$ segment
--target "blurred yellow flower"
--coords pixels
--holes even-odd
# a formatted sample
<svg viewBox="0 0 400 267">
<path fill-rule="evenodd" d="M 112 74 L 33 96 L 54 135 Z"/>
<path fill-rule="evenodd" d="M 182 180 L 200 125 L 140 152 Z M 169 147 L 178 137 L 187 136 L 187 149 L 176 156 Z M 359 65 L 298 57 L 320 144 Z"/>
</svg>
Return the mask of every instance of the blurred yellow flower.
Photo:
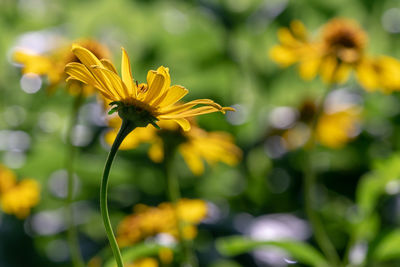
<svg viewBox="0 0 400 267">
<path fill-rule="evenodd" d="M 312 80 L 318 73 L 325 83 L 343 83 L 348 80 L 353 69 L 361 85 L 368 90 L 382 89 L 387 92 L 400 89 L 400 79 L 398 74 L 400 73 L 400 62 L 396 59 L 383 56 L 376 58 L 372 58 L 365 53 L 367 41 L 367 35 L 355 21 L 341 18 L 336 18 L 331 20 L 322 27 L 322 33 L 316 38 L 311 40 L 308 36 L 307 32 L 303 24 L 298 21 L 293 21 L 289 28 L 283 28 L 278 30 L 278 37 L 280 44 L 272 47 L 269 53 L 271 58 L 283 67 L 298 63 L 299 71 L 301 77 L 306 80 Z"/>
<path fill-rule="evenodd" d="M 305 27 L 302 22 L 296 20 L 292 21 L 289 28 L 280 28 L 278 31 L 278 38 L 281 44 L 273 46 L 269 52 L 271 58 L 283 67 L 287 67 L 291 65 L 296 63 L 300 63 L 300 70 L 307 69 L 313 64 L 314 58 L 318 58 L 316 54 L 318 51 L 318 45 L 311 41 L 308 33 Z M 313 78 L 305 73 L 301 73 L 304 74 L 304 78 Z"/>
<path fill-rule="evenodd" d="M 381 56 L 376 58 L 365 58 L 363 64 L 360 64 L 357 69 L 357 77 L 360 83 L 366 90 L 370 91 L 374 91 L 378 89 L 386 93 L 390 93 L 394 91 L 400 91 L 400 61 L 394 58 L 387 56 Z"/>
<path fill-rule="evenodd" d="M 136 261 L 130 264 L 127 264 L 126 267 L 158 267 L 159 265 L 157 260 L 152 258 L 143 258 L 141 259 Z"/>
<path fill-rule="evenodd" d="M 151 143 L 148 153 L 150 158 L 155 162 L 162 162 L 164 158 L 164 146 L 165 142 L 171 143 L 171 141 L 178 143 L 178 150 L 191 171 L 196 175 L 201 175 L 204 171 L 203 158 L 210 164 L 214 164 L 218 162 L 223 162 L 229 165 L 236 165 L 242 157 L 242 151 L 233 143 L 233 138 L 230 134 L 223 132 L 208 132 L 200 128 L 191 119 L 191 129 L 185 132 L 180 129 L 179 125 L 171 121 L 165 121 L 158 123 L 162 130 L 158 130 L 152 126 L 148 126 L 144 128 L 137 128 L 127 136 L 121 145 L 119 149 L 134 149 L 141 143 Z M 105 136 L 105 139 L 108 144 L 112 144 L 118 132 L 121 121 L 116 118 L 112 118 L 109 123 L 112 128 Z"/>
<path fill-rule="evenodd" d="M 148 258 L 145 258 L 139 259 L 131 263 L 124 265 L 127 267 L 158 267 L 159 265 L 157 260 L 156 259 L 147 257 Z M 102 260 L 100 257 L 97 256 L 88 261 L 87 267 L 101 267 L 102 265 Z"/>
<path fill-rule="evenodd" d="M 79 60 L 71 51 L 71 45 L 66 45 L 54 50 L 47 54 L 43 55 L 36 54 L 29 51 L 21 50 L 16 51 L 13 56 L 14 61 L 23 65 L 22 71 L 24 74 L 31 73 L 47 77 L 49 84 L 48 90 L 51 92 L 62 82 L 66 79 L 66 75 L 64 71 L 65 65 L 71 62 L 79 62 Z M 108 49 L 100 43 L 93 40 L 88 39 L 84 40 L 78 41 L 79 44 L 92 52 L 92 53 L 101 58 L 109 58 L 110 54 Z M 79 94 L 82 89 L 85 96 L 91 95 L 95 92 L 94 88 L 90 86 L 82 86 L 82 84 L 77 82 L 70 82 L 68 85 L 68 91 L 73 95 Z"/>
<path fill-rule="evenodd" d="M 135 126 L 145 126 L 156 121 L 168 120 L 177 122 L 184 130 L 190 130 L 190 125 L 186 118 L 219 111 L 223 113 L 228 110 L 235 110 L 228 107 L 223 107 L 209 99 L 202 99 L 196 100 L 183 104 L 178 103 L 189 91 L 183 87 L 178 85 L 171 86 L 171 79 L 169 73 L 169 69 L 162 66 L 155 71 L 149 71 L 147 75 L 147 84 L 144 83 L 138 84 L 134 82 L 131 72 L 131 68 L 128 56 L 124 49 L 122 49 L 122 60 L 121 67 L 122 79 L 118 75 L 116 69 L 111 63 L 99 60 L 95 55 L 88 50 L 78 45 L 73 45 L 72 51 L 79 59 L 83 63 L 71 63 L 67 64 L 65 71 L 69 76 L 68 80 L 78 80 L 86 84 L 96 87 L 105 98 L 118 106 L 112 110 L 117 109 L 119 115 L 134 121 L 139 117 L 150 121 Z M 198 105 L 205 105 L 201 107 L 193 108 Z"/>
<path fill-rule="evenodd" d="M 176 238 L 178 237 L 178 219 L 183 225 L 183 238 L 188 239 L 194 239 L 198 233 L 195 225 L 199 224 L 207 215 L 208 210 L 206 202 L 201 200 L 180 199 L 176 206 L 170 203 L 162 203 L 157 207 L 151 207 L 140 204 L 135 206 L 134 210 L 134 214 L 125 217 L 119 225 L 117 232 L 117 239 L 120 246 L 127 246 L 138 242 L 148 237 L 163 233 L 169 234 Z"/>
<path fill-rule="evenodd" d="M 11 170 L 0 164 L 0 194 L 3 194 L 10 190 L 16 183 L 16 177 L 15 173 Z"/>
<path fill-rule="evenodd" d="M 39 202 L 40 196 L 40 187 L 38 182 L 32 179 L 24 179 L 17 183 L 15 175 L 12 171 L 1 165 L 0 166 L 0 205 L 3 211 L 8 214 L 12 214 L 21 219 L 22 219 L 28 216 L 32 207 L 34 207 Z"/>
<path fill-rule="evenodd" d="M 319 118 L 316 129 L 316 137 L 319 142 L 323 145 L 332 148 L 340 148 L 353 139 L 358 132 L 359 125 L 360 119 L 360 114 L 359 109 L 355 108 L 349 108 L 344 110 L 332 113 L 325 113 Z"/>
</svg>

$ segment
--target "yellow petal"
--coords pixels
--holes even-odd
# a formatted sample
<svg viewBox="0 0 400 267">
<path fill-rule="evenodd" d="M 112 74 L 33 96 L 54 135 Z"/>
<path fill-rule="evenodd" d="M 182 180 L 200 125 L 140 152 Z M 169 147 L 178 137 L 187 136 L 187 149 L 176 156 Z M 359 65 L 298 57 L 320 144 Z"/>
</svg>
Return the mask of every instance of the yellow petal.
<svg viewBox="0 0 400 267">
<path fill-rule="evenodd" d="M 373 65 L 371 63 L 367 62 L 363 62 L 358 65 L 356 71 L 356 76 L 359 82 L 366 90 L 370 90 L 371 91 L 379 87 L 379 79 L 378 74 L 374 69 Z"/>
<path fill-rule="evenodd" d="M 13 54 L 13 60 L 18 63 L 23 64 L 23 73 L 34 73 L 40 75 L 45 75 L 54 71 L 53 65 L 49 58 L 39 55 L 26 53 L 21 51 L 18 51 Z"/>
<path fill-rule="evenodd" d="M 171 81 L 171 80 L 169 72 L 169 68 L 163 67 L 165 66 L 161 66 L 157 69 L 157 73 L 163 75 L 165 81 L 164 84 L 162 91 L 163 92 L 165 92 L 169 87 L 170 89 Z"/>
<path fill-rule="evenodd" d="M 337 67 L 337 64 L 339 64 L 336 59 L 335 57 L 327 57 L 323 59 L 322 62 L 320 70 L 320 74 L 322 79 L 325 83 L 333 83 L 335 79 L 334 78 L 334 73 Z"/>
<path fill-rule="evenodd" d="M 302 22 L 298 20 L 295 20 L 290 23 L 290 27 L 294 35 L 299 39 L 306 40 L 308 35 L 307 30 Z"/>
<path fill-rule="evenodd" d="M 332 74 L 334 75 L 334 82 L 339 83 L 345 83 L 349 78 L 352 68 L 350 65 L 343 63 L 341 65 L 340 63 L 336 70 L 336 73 Z"/>
<path fill-rule="evenodd" d="M 204 107 L 200 107 L 193 109 L 191 109 L 177 113 L 165 115 L 161 115 L 160 118 L 171 118 L 169 119 L 176 118 L 183 118 L 192 117 L 200 115 L 212 113 L 222 111 L 222 109 L 218 109 L 214 107 L 210 106 L 202 106 Z"/>
<path fill-rule="evenodd" d="M 189 131 L 191 127 L 191 126 L 188 120 L 184 118 L 180 118 L 182 119 L 174 119 L 175 123 L 176 121 L 182 129 L 182 130 L 187 131 Z"/>
<path fill-rule="evenodd" d="M 87 49 L 83 47 L 76 44 L 73 44 L 72 47 L 72 51 L 85 66 L 88 67 L 95 65 L 101 66 L 104 67 L 100 60 L 91 52 Z"/>
<path fill-rule="evenodd" d="M 100 61 L 102 62 L 103 66 L 116 74 L 118 74 L 118 73 L 115 67 L 110 60 L 106 59 L 101 59 Z"/>
<path fill-rule="evenodd" d="M 105 68 L 98 66 L 92 66 L 93 73 L 95 71 L 99 71 L 105 78 L 106 76 L 108 88 L 111 93 L 116 96 L 119 96 L 119 100 L 121 100 L 129 98 L 129 94 L 127 88 L 118 75 L 111 71 Z M 97 75 L 100 76 L 102 75 Z"/>
<path fill-rule="evenodd" d="M 269 52 L 269 55 L 272 60 L 279 64 L 283 67 L 287 67 L 299 61 L 299 56 L 295 51 L 295 50 L 280 46 L 276 46 L 272 47 Z"/>
<path fill-rule="evenodd" d="M 158 140 L 154 143 L 151 146 L 148 152 L 148 154 L 151 160 L 158 163 L 162 162 L 164 158 L 164 149 L 162 139 Z"/>
<path fill-rule="evenodd" d="M 184 97 L 188 92 L 188 90 L 187 89 L 183 87 L 178 85 L 174 85 L 164 92 L 163 95 L 158 98 L 156 102 L 153 103 L 154 106 L 167 107 L 174 104 Z"/>
<path fill-rule="evenodd" d="M 317 73 L 320 66 L 320 62 L 319 58 L 308 58 L 310 59 L 306 59 L 299 64 L 299 71 L 301 78 L 303 78 L 305 80 L 310 80 L 314 79 Z"/>
<path fill-rule="evenodd" d="M 159 97 L 165 81 L 164 76 L 160 74 L 155 74 L 154 77 L 151 78 L 151 83 L 148 83 L 149 86 L 147 95 L 146 96 L 144 100 L 145 103 L 149 103 L 149 104 L 155 101 Z"/>
<path fill-rule="evenodd" d="M 137 90 L 136 85 L 134 82 L 131 71 L 131 67 L 130 63 L 129 58 L 124 48 L 122 48 L 122 60 L 121 64 L 122 80 L 125 84 L 129 92 L 129 94 L 137 98 Z"/>
<path fill-rule="evenodd" d="M 294 38 L 292 34 L 288 28 L 280 28 L 278 31 L 278 38 L 281 43 L 282 44 L 286 46 L 292 46 L 298 43 L 298 41 Z"/>
<path fill-rule="evenodd" d="M 179 147 L 179 150 L 182 155 L 184 160 L 194 175 L 201 175 L 204 171 L 204 166 L 202 161 L 199 155 L 194 152 L 190 145 L 186 144 L 184 144 Z"/>
<path fill-rule="evenodd" d="M 78 80 L 86 84 L 98 87 L 100 87 L 98 83 L 94 78 L 93 76 L 85 66 L 79 63 L 73 62 L 72 63 L 68 63 L 65 68 L 65 72 L 72 78 L 76 80 Z"/>
<path fill-rule="evenodd" d="M 168 107 L 167 107 L 160 109 L 160 114 L 161 112 L 164 116 L 165 115 L 173 113 L 177 113 L 190 109 L 195 106 L 198 105 L 207 105 L 212 106 L 218 109 L 222 109 L 222 107 L 220 105 L 209 99 L 197 99 L 199 100 L 194 100 L 184 104 L 179 105 L 175 105 Z"/>
<path fill-rule="evenodd" d="M 102 89 L 108 90 L 110 94 L 114 95 L 117 100 L 121 100 L 121 96 L 111 88 L 111 84 L 107 77 L 105 76 L 103 72 L 100 71 L 92 67 L 97 66 L 103 68 L 105 68 L 104 67 L 100 60 L 91 52 L 87 49 L 73 43 L 72 47 L 72 51 L 78 58 L 89 70 L 97 80 L 99 84 L 104 88 Z"/>
</svg>

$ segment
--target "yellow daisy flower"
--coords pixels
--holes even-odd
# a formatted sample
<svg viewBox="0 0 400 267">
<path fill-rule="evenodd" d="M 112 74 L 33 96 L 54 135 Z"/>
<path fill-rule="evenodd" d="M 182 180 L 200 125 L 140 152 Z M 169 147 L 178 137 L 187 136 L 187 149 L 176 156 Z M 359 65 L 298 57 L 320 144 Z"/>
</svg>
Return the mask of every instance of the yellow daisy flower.
<svg viewBox="0 0 400 267">
<path fill-rule="evenodd" d="M 375 91 L 378 89 L 386 93 L 390 93 L 394 91 L 400 91 L 400 61 L 394 58 L 387 56 L 381 56 L 376 58 L 365 58 L 363 63 L 358 66 L 357 71 L 357 77 L 359 82 L 366 90 L 371 91 Z"/>
<path fill-rule="evenodd" d="M 0 205 L 3 211 L 8 214 L 12 214 L 21 219 L 22 219 L 28 216 L 32 207 L 34 207 L 39 202 L 40 196 L 40 187 L 38 182 L 32 179 L 24 179 L 17 183 L 15 175 L 12 171 L 1 165 L 0 166 Z"/>
<path fill-rule="evenodd" d="M 116 69 L 110 62 L 99 60 L 95 55 L 85 48 L 74 44 L 72 50 L 82 63 L 71 63 L 67 64 L 65 71 L 69 76 L 68 80 L 77 80 L 89 85 L 96 87 L 104 97 L 116 106 L 112 110 L 117 111 L 120 117 L 135 123 L 135 127 L 143 127 L 161 120 L 171 120 L 176 122 L 185 130 L 190 130 L 190 123 L 185 118 L 219 111 L 223 113 L 228 110 L 234 110 L 233 108 L 223 107 L 209 99 L 202 99 L 196 100 L 183 104 L 178 103 L 189 91 L 183 87 L 178 85 L 171 86 L 171 81 L 169 73 L 169 69 L 162 66 L 155 71 L 149 71 L 147 75 L 147 84 L 144 83 L 138 84 L 134 82 L 131 72 L 131 68 L 128 56 L 124 49 L 122 49 L 122 61 L 121 68 L 122 78 L 118 76 Z M 193 108 L 198 105 L 203 105 L 205 106 Z"/>
<path fill-rule="evenodd" d="M 51 92 L 53 90 L 66 79 L 66 75 L 64 71 L 65 65 L 71 62 L 79 62 L 79 60 L 71 51 L 71 45 L 65 45 L 44 55 L 36 54 L 29 51 L 21 50 L 16 51 L 13 56 L 14 61 L 22 65 L 22 71 L 24 74 L 31 73 L 47 77 L 49 84 L 48 90 Z M 109 50 L 101 44 L 93 40 L 88 39 L 84 40 L 78 41 L 79 44 L 92 52 L 92 53 L 101 58 L 109 58 L 110 54 Z M 82 87 L 80 83 L 74 82 L 69 84 L 68 89 L 72 95 L 78 95 Z M 83 94 L 87 96 L 93 94 L 95 91 L 93 87 L 89 86 L 83 86 Z"/>
<path fill-rule="evenodd" d="M 158 267 L 159 265 L 157 260 L 153 258 L 144 258 L 139 260 L 138 260 L 132 263 L 127 265 L 127 267 Z"/>
<path fill-rule="evenodd" d="M 151 207 L 141 204 L 135 206 L 133 214 L 126 217 L 122 220 L 118 227 L 117 234 L 117 238 L 118 242 L 121 247 L 132 245 L 148 237 L 154 236 L 161 233 L 166 233 L 171 235 L 176 238 L 178 237 L 178 221 L 183 224 L 183 238 L 190 240 L 195 238 L 197 234 L 197 229 L 195 225 L 199 224 L 207 215 L 208 211 L 207 204 L 205 201 L 197 199 L 192 200 L 188 199 L 180 199 L 176 205 L 169 203 L 162 203 L 156 207 Z"/>
<path fill-rule="evenodd" d="M 323 80 L 328 83 L 342 83 L 348 80 L 351 70 L 358 66 L 362 62 L 365 55 L 364 51 L 366 46 L 367 38 L 366 34 L 355 21 L 346 19 L 337 18 L 331 20 L 323 27 L 322 34 L 322 54 L 320 66 L 313 71 L 317 72 L 320 68 L 320 74 Z"/>
<path fill-rule="evenodd" d="M 325 146 L 336 149 L 342 147 L 355 137 L 358 132 L 358 127 L 360 120 L 360 114 L 359 109 L 355 108 L 349 108 L 344 110 L 332 113 L 323 113 L 318 122 L 316 129 L 316 138 L 318 142 Z"/>
<path fill-rule="evenodd" d="M 278 37 L 280 44 L 273 47 L 270 51 L 270 57 L 283 67 L 287 67 L 298 62 L 299 74 L 305 80 L 312 80 L 318 73 L 325 83 L 343 83 L 347 81 L 353 69 L 361 85 L 368 90 L 373 90 L 380 89 L 386 92 L 391 92 L 400 88 L 400 62 L 396 59 L 384 56 L 376 58 L 372 58 L 366 54 L 365 50 L 367 42 L 367 35 L 356 21 L 340 18 L 336 18 L 331 20 L 322 27 L 322 32 L 318 38 L 314 39 L 310 38 L 304 26 L 301 22 L 297 21 L 292 22 L 289 28 L 283 28 L 278 30 Z"/>
<path fill-rule="evenodd" d="M 147 143 L 151 144 L 150 148 L 148 152 L 150 158 L 155 162 L 162 162 L 164 159 L 164 146 L 165 142 L 177 142 L 179 151 L 192 173 L 196 175 L 200 175 L 204 172 L 203 159 L 212 165 L 220 161 L 232 166 L 238 163 L 242 156 L 242 151 L 233 143 L 233 138 L 230 134 L 223 132 L 208 132 L 200 128 L 191 119 L 191 129 L 185 132 L 180 129 L 179 125 L 171 121 L 163 121 L 159 123 L 161 130 L 158 130 L 150 125 L 144 128 L 137 128 L 125 138 L 120 147 L 124 150 L 136 148 L 140 143 Z M 112 118 L 109 123 L 112 129 L 105 134 L 105 139 L 108 144 L 112 144 L 117 136 L 118 130 L 121 123 L 117 118 Z"/>
<path fill-rule="evenodd" d="M 314 42 L 312 42 L 306 29 L 302 22 L 296 20 L 292 21 L 289 28 L 280 28 L 278 31 L 278 38 L 281 44 L 273 46 L 270 50 L 269 54 L 272 59 L 283 67 L 287 67 L 291 65 L 296 63 L 300 63 L 300 72 L 305 79 L 311 78 L 308 73 L 304 73 L 302 69 L 307 69 L 307 65 L 312 65 L 313 60 L 312 60 L 319 48 Z"/>
</svg>

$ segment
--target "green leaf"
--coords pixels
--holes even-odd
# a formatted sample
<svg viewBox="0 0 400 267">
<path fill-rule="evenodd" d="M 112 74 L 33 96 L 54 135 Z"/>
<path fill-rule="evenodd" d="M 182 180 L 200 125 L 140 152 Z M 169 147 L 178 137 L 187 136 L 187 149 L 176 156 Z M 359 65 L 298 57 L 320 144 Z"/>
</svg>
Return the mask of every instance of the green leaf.
<svg viewBox="0 0 400 267">
<path fill-rule="evenodd" d="M 386 190 L 389 185 L 390 188 L 390 182 L 395 181 L 399 181 L 400 177 L 400 155 L 396 154 L 389 158 L 381 161 L 376 162 L 374 167 L 372 171 L 364 176 L 361 180 L 358 186 L 356 194 L 357 202 L 358 205 L 364 215 L 368 215 L 373 212 L 380 197 L 384 194 L 386 194 Z"/>
<path fill-rule="evenodd" d="M 111 109 L 108 113 L 108 115 L 110 115 L 116 112 L 117 110 L 118 112 L 118 107 L 115 107 Z"/>
<path fill-rule="evenodd" d="M 173 250 L 173 248 L 164 246 L 158 244 L 152 243 L 139 243 L 131 247 L 121 250 L 121 252 L 124 263 L 128 263 L 146 257 L 154 256 L 158 255 L 160 249 L 164 248 L 168 248 Z M 117 265 L 113 257 L 106 262 L 104 266 L 107 267 L 114 267 Z"/>
<path fill-rule="evenodd" d="M 400 258 L 400 229 L 396 229 L 384 235 L 375 245 L 376 246 L 371 247 L 370 253 L 370 257 L 374 260 L 379 261 L 385 261 L 389 260 L 398 259 Z"/>
<path fill-rule="evenodd" d="M 234 236 L 232 237 L 222 238 L 217 241 L 217 248 L 220 253 L 227 256 L 233 256 L 244 253 L 267 246 L 278 248 L 283 250 L 292 256 L 296 260 L 302 263 L 307 265 L 320 267 L 323 266 L 328 266 L 328 263 L 322 254 L 315 249 L 311 246 L 305 243 L 297 241 L 292 240 L 274 241 L 259 241 L 244 237 L 240 236 Z"/>
</svg>

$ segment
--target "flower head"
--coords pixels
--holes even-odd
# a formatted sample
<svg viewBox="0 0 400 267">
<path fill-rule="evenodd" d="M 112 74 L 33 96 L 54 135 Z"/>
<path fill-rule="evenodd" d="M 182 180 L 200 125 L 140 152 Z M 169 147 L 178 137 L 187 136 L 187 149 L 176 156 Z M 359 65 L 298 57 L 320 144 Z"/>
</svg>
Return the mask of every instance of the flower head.
<svg viewBox="0 0 400 267">
<path fill-rule="evenodd" d="M 336 18 L 331 20 L 322 27 L 322 31 L 318 38 L 313 39 L 309 38 L 306 30 L 301 22 L 295 21 L 291 23 L 290 28 L 283 28 L 278 31 L 278 35 L 280 44 L 273 47 L 270 51 L 270 55 L 272 59 L 284 67 L 297 63 L 300 75 L 304 80 L 310 80 L 319 74 L 324 82 L 329 84 L 336 83 L 343 83 L 347 81 L 352 71 L 354 70 L 359 81 L 362 86 L 369 90 L 374 90 L 379 88 L 386 92 L 400 89 L 400 82 L 398 80 L 400 69 L 400 62 L 393 58 L 383 57 L 373 58 L 366 54 L 367 35 L 363 29 L 355 21 L 341 18 Z"/>
<path fill-rule="evenodd" d="M 41 54 L 33 53 L 30 51 L 18 50 L 13 54 L 14 61 L 23 65 L 22 70 L 23 74 L 32 73 L 47 77 L 49 84 L 48 90 L 52 91 L 56 87 L 65 80 L 66 76 L 64 71 L 65 65 L 71 62 L 79 62 L 79 60 L 71 51 L 71 44 L 68 44 L 53 50 L 46 54 Z M 88 39 L 78 41 L 79 44 L 89 50 L 95 55 L 101 58 L 109 58 L 110 54 L 107 48 L 98 42 Z M 83 94 L 88 95 L 93 94 L 95 91 L 93 87 L 87 86 L 82 87 L 80 82 L 73 82 L 69 84 L 68 89 L 71 94 L 76 95 L 83 89 Z"/>
<path fill-rule="evenodd" d="M 30 179 L 24 179 L 19 182 L 16 181 L 16 177 L 14 173 L 10 170 L 4 166 L 0 165 L 0 205 L 3 211 L 8 214 L 13 214 L 19 218 L 24 218 L 28 216 L 32 207 L 36 205 L 39 201 L 40 195 L 40 187 L 37 181 Z"/>
<path fill-rule="evenodd" d="M 150 158 L 155 162 L 162 162 L 164 158 L 164 147 L 166 143 L 170 144 L 175 143 L 184 160 L 194 175 L 201 175 L 204 171 L 203 159 L 212 164 L 219 162 L 223 162 L 229 165 L 236 165 L 241 158 L 242 154 L 241 150 L 233 143 L 233 138 L 230 134 L 223 132 L 208 132 L 198 127 L 192 118 L 191 123 L 191 129 L 188 131 L 182 131 L 178 124 L 172 121 L 163 121 L 159 123 L 161 130 L 158 130 L 150 126 L 135 129 L 132 133 L 127 136 L 121 145 L 119 149 L 134 149 L 141 143 L 151 143 L 148 153 Z M 117 134 L 120 123 L 116 118 L 110 121 L 111 130 L 107 132 L 105 137 L 107 143 L 112 144 Z"/>
<path fill-rule="evenodd" d="M 193 239 L 197 235 L 197 231 L 195 225 L 199 224 L 207 215 L 208 211 L 207 205 L 205 201 L 197 199 L 192 200 L 188 199 L 180 199 L 176 206 L 170 203 L 162 203 L 157 207 L 151 207 L 141 204 L 135 206 L 133 214 L 124 218 L 118 227 L 118 231 L 117 238 L 120 246 L 126 246 L 131 245 L 149 237 L 162 233 L 170 234 L 174 237 L 178 237 L 178 220 L 183 223 L 183 237 L 189 240 Z"/>
<path fill-rule="evenodd" d="M 190 130 L 190 125 L 186 118 L 219 111 L 223 113 L 227 110 L 234 110 L 228 107 L 223 107 L 209 99 L 199 99 L 183 104 L 178 103 L 189 91 L 183 87 L 178 85 L 171 85 L 171 80 L 168 68 L 161 66 L 155 71 L 149 71 L 147 75 L 147 83 L 142 83 L 138 84 L 133 80 L 130 63 L 126 51 L 122 48 L 121 78 L 118 74 L 114 65 L 107 61 L 100 60 L 92 53 L 88 50 L 78 45 L 74 45 L 72 50 L 82 63 L 71 63 L 67 64 L 65 71 L 69 76 L 68 80 L 78 80 L 86 84 L 91 85 L 98 89 L 103 96 L 115 106 L 112 110 L 117 111 L 121 118 L 134 122 L 136 126 L 143 127 L 161 120 L 171 120 L 176 122 L 185 130 Z M 198 105 L 205 105 L 200 107 L 193 108 Z"/>
<path fill-rule="evenodd" d="M 359 82 L 366 90 L 370 91 L 374 91 L 379 89 L 385 93 L 389 93 L 400 90 L 400 61 L 394 58 L 387 56 L 382 56 L 374 58 L 366 57 L 363 61 L 363 63 L 358 65 L 357 72 L 357 78 Z"/>
<path fill-rule="evenodd" d="M 334 149 L 343 147 L 346 144 L 356 136 L 358 132 L 360 119 L 359 109 L 355 108 L 348 108 L 343 110 L 332 113 L 325 113 L 319 118 L 318 123 L 316 129 L 316 137 L 319 142 L 323 145 Z"/>
<path fill-rule="evenodd" d="M 358 62 L 362 59 L 367 39 L 366 33 L 361 29 L 357 23 L 351 20 L 337 18 L 332 20 L 325 25 L 322 32 L 323 46 L 324 52 L 327 56 L 331 56 L 341 62 L 350 64 Z"/>
</svg>

